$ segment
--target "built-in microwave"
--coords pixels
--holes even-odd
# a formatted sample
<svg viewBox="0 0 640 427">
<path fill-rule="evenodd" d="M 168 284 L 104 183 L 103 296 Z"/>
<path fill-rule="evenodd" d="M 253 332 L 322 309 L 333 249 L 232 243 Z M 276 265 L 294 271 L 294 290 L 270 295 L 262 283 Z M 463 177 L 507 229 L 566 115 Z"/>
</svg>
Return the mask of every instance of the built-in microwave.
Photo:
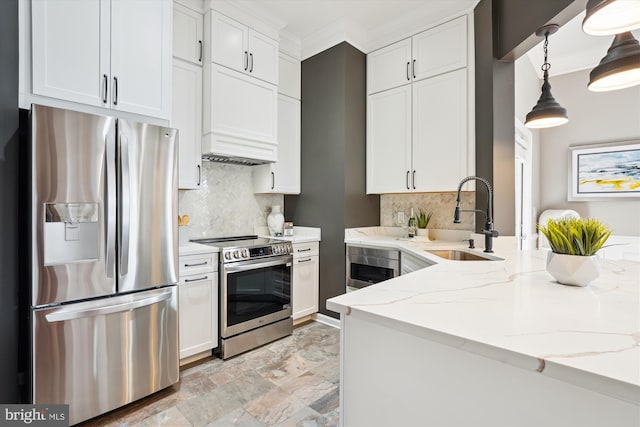
<svg viewBox="0 0 640 427">
<path fill-rule="evenodd" d="M 400 251 L 396 249 L 362 246 L 349 244 L 346 248 L 346 281 L 347 289 L 352 288 L 358 289 L 393 278 L 400 275 Z"/>
</svg>

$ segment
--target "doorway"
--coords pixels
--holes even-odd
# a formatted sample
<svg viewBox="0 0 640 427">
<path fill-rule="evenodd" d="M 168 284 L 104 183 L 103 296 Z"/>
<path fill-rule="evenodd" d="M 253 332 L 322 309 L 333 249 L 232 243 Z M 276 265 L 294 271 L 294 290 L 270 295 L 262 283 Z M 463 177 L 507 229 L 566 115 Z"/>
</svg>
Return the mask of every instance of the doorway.
<svg viewBox="0 0 640 427">
<path fill-rule="evenodd" d="M 515 212 L 516 216 L 515 221 L 515 233 L 519 250 L 535 249 L 535 232 L 532 228 L 532 144 L 533 136 L 531 131 L 521 122 L 515 118 Z"/>
</svg>

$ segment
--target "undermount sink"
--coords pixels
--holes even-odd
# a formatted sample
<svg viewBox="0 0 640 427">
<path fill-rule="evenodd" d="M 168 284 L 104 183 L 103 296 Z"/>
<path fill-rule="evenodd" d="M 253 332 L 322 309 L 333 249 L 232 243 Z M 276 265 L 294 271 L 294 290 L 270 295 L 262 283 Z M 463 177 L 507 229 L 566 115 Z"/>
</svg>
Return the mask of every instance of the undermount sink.
<svg viewBox="0 0 640 427">
<path fill-rule="evenodd" d="M 450 260 L 459 261 L 491 261 L 500 260 L 500 258 L 494 257 L 488 257 L 483 256 L 473 253 L 460 250 L 425 250 L 428 252 L 439 257 Z"/>
</svg>

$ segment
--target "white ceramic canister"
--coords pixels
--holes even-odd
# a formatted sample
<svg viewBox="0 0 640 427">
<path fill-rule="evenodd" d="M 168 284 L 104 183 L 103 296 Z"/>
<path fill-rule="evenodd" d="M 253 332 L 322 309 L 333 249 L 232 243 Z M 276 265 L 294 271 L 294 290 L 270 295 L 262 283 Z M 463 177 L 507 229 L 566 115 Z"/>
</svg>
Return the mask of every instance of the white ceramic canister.
<svg viewBox="0 0 640 427">
<path fill-rule="evenodd" d="M 283 235 L 284 216 L 279 205 L 275 205 L 271 207 L 271 211 L 267 217 L 267 223 L 271 236 L 277 237 Z"/>
</svg>

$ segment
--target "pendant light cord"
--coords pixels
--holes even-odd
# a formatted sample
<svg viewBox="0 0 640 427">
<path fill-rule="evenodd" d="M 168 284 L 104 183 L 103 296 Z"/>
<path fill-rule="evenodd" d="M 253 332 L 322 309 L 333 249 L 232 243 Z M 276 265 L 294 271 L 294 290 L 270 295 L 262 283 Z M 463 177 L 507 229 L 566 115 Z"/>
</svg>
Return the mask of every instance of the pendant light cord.
<svg viewBox="0 0 640 427">
<path fill-rule="evenodd" d="M 544 73 L 544 79 L 547 80 L 548 78 L 548 70 L 550 69 L 551 65 L 547 60 L 548 56 L 548 37 L 549 33 L 547 31 L 545 34 L 545 40 L 543 45 L 544 57 L 544 62 L 541 68 Z"/>
</svg>

